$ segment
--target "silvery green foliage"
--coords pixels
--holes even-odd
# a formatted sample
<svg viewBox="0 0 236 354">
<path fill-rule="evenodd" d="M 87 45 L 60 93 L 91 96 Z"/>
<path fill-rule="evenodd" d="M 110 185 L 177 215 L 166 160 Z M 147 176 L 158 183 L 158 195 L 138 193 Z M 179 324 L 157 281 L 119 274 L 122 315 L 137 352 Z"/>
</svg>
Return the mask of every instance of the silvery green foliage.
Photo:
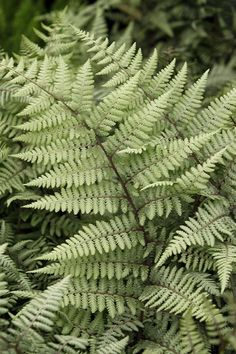
<svg viewBox="0 0 236 354">
<path fill-rule="evenodd" d="M 0 285 L 2 325 L 6 330 L 1 337 L 4 353 L 86 353 L 90 354 L 157 353 L 213 353 L 217 345 L 224 346 L 225 353 L 233 353 L 235 346 L 226 295 L 233 292 L 233 273 L 236 259 L 235 224 L 235 179 L 236 130 L 235 126 L 236 88 L 206 105 L 203 101 L 208 72 L 204 73 L 195 83 L 187 86 L 187 63 L 175 72 L 175 60 L 161 70 L 157 70 L 158 57 L 156 51 L 145 61 L 135 44 L 130 47 L 113 43 L 66 24 L 59 17 L 52 27 L 45 27 L 45 44 L 42 48 L 25 39 L 22 55 L 15 59 L 6 57 L 0 63 L 1 84 L 3 89 L 1 97 L 1 193 L 11 215 L 15 215 L 14 209 L 19 205 L 18 223 L 2 220 L 1 276 Z M 35 232 L 28 238 L 20 233 L 21 222 L 29 222 Z M 84 62 L 82 57 L 77 61 L 80 47 L 86 55 Z M 23 238 L 14 245 L 14 232 Z M 22 301 L 28 298 L 29 302 L 22 307 Z"/>
</svg>

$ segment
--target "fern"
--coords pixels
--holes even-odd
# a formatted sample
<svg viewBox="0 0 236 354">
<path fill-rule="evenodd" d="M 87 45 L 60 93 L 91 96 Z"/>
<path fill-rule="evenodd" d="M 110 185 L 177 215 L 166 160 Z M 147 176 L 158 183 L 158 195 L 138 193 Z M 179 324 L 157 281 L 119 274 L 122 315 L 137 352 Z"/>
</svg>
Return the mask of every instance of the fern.
<svg viewBox="0 0 236 354">
<path fill-rule="evenodd" d="M 207 344 L 206 342 L 203 334 L 197 326 L 196 322 L 192 318 L 191 314 L 187 314 L 181 321 L 181 331 L 183 335 L 182 339 L 183 347 L 183 353 L 198 353 L 200 352 L 205 354 L 209 353 L 209 348 L 207 348 Z"/>
<path fill-rule="evenodd" d="M 15 59 L 3 58 L 0 64 L 1 83 L 6 87 L 14 87 L 14 91 L 3 97 L 1 106 L 5 113 L 1 119 L 2 132 L 0 177 L 2 176 L 1 198 L 6 205 L 3 214 L 1 244 L 10 243 L 0 262 L 7 284 L 2 282 L 4 309 L 13 306 L 13 315 L 7 326 L 6 343 L 16 343 L 22 352 L 34 352 L 63 353 L 115 354 L 132 353 L 169 353 L 214 352 L 214 345 L 227 345 L 227 352 L 232 352 L 230 321 L 223 314 L 224 292 L 235 292 L 232 281 L 235 259 L 235 136 L 234 126 L 235 104 L 235 89 L 205 105 L 204 94 L 208 72 L 188 87 L 187 64 L 175 72 L 175 60 L 157 73 L 157 51 L 145 60 L 135 44 L 131 45 L 111 43 L 104 37 L 105 29 L 102 17 L 105 7 L 97 8 L 92 34 L 68 24 L 61 13 L 52 26 L 45 26 L 39 37 L 47 43 L 41 47 L 24 38 L 23 51 Z M 4 302 L 8 295 L 6 287 L 12 292 L 9 301 Z M 76 61 L 79 52 L 84 54 Z"/>
</svg>

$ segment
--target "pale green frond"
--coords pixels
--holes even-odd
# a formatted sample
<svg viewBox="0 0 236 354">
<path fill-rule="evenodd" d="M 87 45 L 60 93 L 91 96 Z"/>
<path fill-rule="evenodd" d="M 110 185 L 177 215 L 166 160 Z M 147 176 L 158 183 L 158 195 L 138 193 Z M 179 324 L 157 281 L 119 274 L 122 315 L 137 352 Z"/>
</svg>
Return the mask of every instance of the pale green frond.
<svg viewBox="0 0 236 354">
<path fill-rule="evenodd" d="M 122 17 L 125 21 L 139 13 L 133 0 L 128 4 L 119 0 L 98 0 L 96 4 L 80 4 L 76 12 L 71 8 L 45 16 L 47 22 L 38 33 L 42 48 L 25 39 L 23 56 L 16 54 L 13 59 L 1 52 L 0 73 L 1 84 L 0 95 L 0 187 L 1 201 L 0 236 L 0 313 L 0 350 L 29 354 L 80 354 L 84 353 L 95 354 L 183 354 L 225 351 L 230 354 L 234 347 L 233 334 L 235 310 L 228 307 L 228 295 L 232 298 L 235 291 L 236 232 L 236 166 L 235 89 L 224 89 L 225 95 L 210 102 L 208 97 L 203 101 L 207 72 L 191 85 L 187 85 L 187 64 L 174 73 L 175 60 L 161 70 L 157 69 L 157 50 L 149 57 L 143 60 L 142 51 L 134 44 L 130 46 L 132 24 L 127 31 L 130 42 L 119 41 L 111 43 L 105 37 L 105 19 L 122 12 Z M 75 28 L 73 24 L 86 29 L 92 27 L 94 34 Z M 112 31 L 115 38 L 119 26 Z"/>
<path fill-rule="evenodd" d="M 128 216 L 128 217 L 124 215 L 119 217 L 115 217 L 109 222 L 101 221 L 97 221 L 96 224 L 90 224 L 86 226 L 76 235 L 69 239 L 63 244 L 56 247 L 51 253 L 41 256 L 40 259 L 52 260 L 56 261 L 57 260 L 63 261 L 64 260 L 92 255 L 94 256 L 97 251 L 100 254 L 106 253 L 113 251 L 117 248 L 123 250 L 126 248 L 130 249 L 138 244 L 144 245 L 143 233 L 137 225 L 132 215 Z"/>
<path fill-rule="evenodd" d="M 28 162 L 47 165 L 49 163 L 53 164 L 62 162 L 63 161 L 69 161 L 80 160 L 84 156 L 88 155 L 92 155 L 92 149 L 96 144 L 95 136 L 93 131 L 91 131 L 85 136 L 81 136 L 80 139 L 72 140 L 67 140 L 63 139 L 59 141 L 57 140 L 49 145 L 45 147 L 44 146 L 36 147 L 34 149 L 16 154 L 12 155 L 13 156 Z M 88 147 L 91 149 L 88 152 Z"/>
<path fill-rule="evenodd" d="M 45 85 L 50 86 L 53 82 L 52 78 L 53 74 L 52 67 L 52 63 L 48 56 L 46 55 L 45 55 L 41 64 L 40 67 L 37 78 L 37 84 L 41 86 L 41 85 Z"/>
<path fill-rule="evenodd" d="M 53 143 L 57 143 L 61 141 L 63 142 L 67 140 L 69 142 L 76 139 L 77 143 L 80 138 L 83 139 L 83 132 L 84 128 L 78 123 L 77 123 L 75 119 L 69 116 L 69 121 L 63 121 L 60 125 L 53 127 L 44 128 L 37 132 L 27 132 L 22 134 L 18 136 L 14 139 L 16 142 L 20 142 L 24 143 L 28 145 L 32 148 L 39 146 L 49 146 L 53 144 Z M 75 130 L 75 126 L 81 129 Z M 60 121 L 60 116 L 59 119 Z"/>
<path fill-rule="evenodd" d="M 211 139 L 212 135 L 210 134 L 201 134 L 198 136 L 192 137 L 189 139 L 176 139 L 166 143 L 160 144 L 153 148 L 148 149 L 140 155 L 133 155 L 130 159 L 129 171 L 127 168 L 127 175 L 129 175 L 128 181 L 133 182 L 136 188 L 146 186 L 162 178 L 169 178 L 174 171 L 178 171 L 183 165 L 186 160 L 194 153 L 198 151 Z"/>
<path fill-rule="evenodd" d="M 14 193 L 11 197 L 7 198 L 7 199 L 6 203 L 8 207 L 15 201 L 21 201 L 38 200 L 40 197 L 40 195 L 32 191 L 27 190 L 23 190 L 23 191 L 18 193 Z"/>
<path fill-rule="evenodd" d="M 147 61 L 143 67 L 141 71 L 141 76 L 140 78 L 142 85 L 148 85 L 150 82 L 153 76 L 156 71 L 158 56 L 156 48 L 153 53 Z"/>
<path fill-rule="evenodd" d="M 176 61 L 175 58 L 173 61 L 164 68 L 158 72 L 155 76 L 150 82 L 148 86 L 149 87 L 144 88 L 147 90 L 148 94 L 155 96 L 153 97 L 157 97 L 160 95 L 164 93 L 172 75 L 173 75 Z"/>
<path fill-rule="evenodd" d="M 223 315 L 218 307 L 210 302 L 208 298 L 204 300 L 202 305 L 204 309 L 204 311 L 207 315 L 206 322 L 206 332 L 208 336 L 208 338 L 209 344 L 213 344 L 214 345 L 219 344 L 221 338 L 225 338 L 224 337 L 229 331 L 229 327 L 228 327 L 226 318 Z"/>
<path fill-rule="evenodd" d="M 175 106 L 173 111 L 173 115 L 175 122 L 178 122 L 178 124 L 185 125 L 189 124 L 189 123 L 193 118 L 196 114 L 200 107 L 203 99 L 203 94 L 204 94 L 207 81 L 208 73 L 210 71 L 206 71 L 199 80 L 190 87 L 184 94 L 179 101 Z"/>
<path fill-rule="evenodd" d="M 203 246 L 207 245 L 213 247 L 215 244 L 216 240 L 224 241 L 224 236 L 231 236 L 235 226 L 232 220 L 229 216 L 227 209 L 221 203 L 217 202 L 210 202 L 201 208 L 199 208 L 196 214 L 196 218 L 190 218 L 175 233 L 166 249 L 157 263 L 157 267 L 161 265 L 172 255 L 180 254 L 187 249 L 187 247 L 198 245 Z"/>
<path fill-rule="evenodd" d="M 110 88 L 119 86 L 121 84 L 125 83 L 129 78 L 138 73 L 141 69 L 142 61 L 143 57 L 142 54 L 141 49 L 139 49 L 134 57 L 131 61 L 128 67 L 127 68 L 125 63 L 124 67 L 126 68 L 119 70 L 116 74 L 112 75 L 114 76 L 104 84 L 104 87 Z M 118 69 L 120 69 L 120 65 L 117 59 L 115 57 L 115 62 L 118 63 L 117 68 Z"/>
<path fill-rule="evenodd" d="M 27 169 L 24 168 L 23 165 L 14 159 L 10 157 L 0 165 L 0 193 L 3 195 L 6 191 L 10 192 L 17 191 L 23 191 L 25 188 L 23 184 L 24 179 L 27 175 Z"/>
<path fill-rule="evenodd" d="M 195 134 L 200 131 L 206 131 L 206 129 L 209 131 L 220 129 L 234 128 L 235 124 L 234 118 L 232 116 L 235 111 L 236 107 L 236 89 L 232 89 L 231 91 L 220 97 L 211 102 L 208 107 L 202 110 L 192 122 L 190 122 L 189 129 L 191 133 Z"/>
<path fill-rule="evenodd" d="M 10 292 L 12 293 L 12 294 L 21 299 L 32 299 L 39 295 L 40 293 L 40 291 L 33 291 L 15 290 Z"/>
<path fill-rule="evenodd" d="M 208 273 L 194 272 L 190 272 L 189 275 L 190 280 L 192 278 L 196 281 L 196 285 L 200 288 L 205 291 L 209 294 L 217 296 L 220 296 L 220 288 L 219 290 L 218 282 L 213 279 L 212 280 L 212 275 Z"/>
<path fill-rule="evenodd" d="M 97 74 L 98 75 L 108 75 L 120 69 L 120 65 L 125 66 L 129 64 L 133 58 L 136 52 L 136 44 L 133 44 L 129 50 L 125 53 L 126 46 L 123 42 L 120 46 L 116 46 L 116 45 L 115 41 L 107 48 L 108 55 L 106 55 L 101 61 L 99 58 L 98 65 L 106 66 L 104 68 L 99 70 Z M 125 55 L 127 59 L 126 64 L 124 59 Z M 120 62 L 122 59 L 122 63 Z"/>
<path fill-rule="evenodd" d="M 186 266 L 186 269 L 195 271 L 196 270 L 200 272 L 205 272 L 214 269 L 214 260 L 210 253 L 211 252 L 208 252 L 206 248 L 203 248 L 199 249 L 198 247 L 196 248 L 190 246 L 189 248 L 177 255 L 178 261 Z M 158 260 L 158 258 L 157 257 L 156 260 L 156 264 Z"/>
<path fill-rule="evenodd" d="M 108 280 L 105 278 L 98 281 L 92 280 L 87 281 L 85 278 L 76 278 L 72 280 L 67 293 L 64 297 L 63 302 L 64 306 L 72 305 L 77 308 L 88 309 L 93 313 L 98 311 L 101 312 L 107 310 L 109 315 L 113 318 L 117 315 L 123 314 L 129 309 L 132 314 L 135 314 L 140 304 L 138 299 L 140 292 L 140 281 L 129 279 L 128 281 L 118 280 L 120 281 Z"/>
<path fill-rule="evenodd" d="M 53 348 L 55 353 L 66 354 L 70 353 L 71 354 L 83 353 L 78 350 L 85 350 L 88 345 L 89 344 L 88 339 L 82 337 L 80 338 L 76 338 L 75 336 L 71 335 L 55 335 L 55 339 L 57 340 L 57 343 L 53 342 L 55 343 L 50 342 L 49 345 L 52 349 Z"/>
<path fill-rule="evenodd" d="M 39 132 L 44 129 L 48 129 L 49 128 L 58 126 L 65 123 L 68 123 L 68 121 L 72 121 L 74 124 L 79 123 L 71 114 L 62 104 L 56 102 L 52 105 L 45 111 L 40 114 L 38 114 L 22 124 L 16 126 L 16 128 L 21 130 L 35 132 Z"/>
<path fill-rule="evenodd" d="M 23 86 L 17 88 L 17 90 L 14 94 L 14 97 L 19 97 L 30 96 L 34 94 L 38 94 L 40 91 L 39 87 L 32 81 L 37 77 L 38 72 L 38 68 L 39 64 L 36 58 L 25 72 L 24 75 L 25 81 Z"/>
<path fill-rule="evenodd" d="M 193 201 L 191 197 L 184 193 L 182 194 L 177 194 L 175 188 L 167 183 L 168 184 L 163 184 L 159 186 L 155 189 L 149 189 L 141 191 L 140 195 L 142 196 L 143 204 L 139 208 L 139 213 L 140 223 L 143 224 L 146 219 L 153 220 L 156 216 L 163 217 L 167 218 L 172 211 L 176 212 L 180 216 L 183 214 L 182 205 L 185 200 L 188 203 Z"/>
<path fill-rule="evenodd" d="M 108 135 L 113 127 L 118 123 L 122 122 L 124 115 L 130 104 L 135 97 L 138 86 L 139 76 L 139 72 L 124 84 L 106 96 L 97 106 L 93 111 L 88 122 L 89 126 L 96 130 L 98 134 L 104 135 Z"/>
<path fill-rule="evenodd" d="M 95 18 L 94 18 L 90 32 L 94 34 L 96 38 L 105 38 L 108 32 L 106 22 L 104 16 L 104 11 L 101 7 L 97 7 Z"/>
<path fill-rule="evenodd" d="M 52 170 L 48 171 L 45 175 L 42 175 L 37 178 L 32 180 L 25 185 L 29 186 L 44 187 L 44 188 L 67 187 L 69 188 L 73 186 L 78 187 L 84 184 L 89 185 L 100 182 L 104 179 L 108 179 L 112 175 L 112 171 L 109 165 L 102 154 L 97 154 L 96 157 L 92 156 L 86 160 L 66 162 L 57 166 Z"/>
<path fill-rule="evenodd" d="M 25 290 L 29 291 L 30 289 L 31 291 L 31 283 L 27 275 L 21 270 L 19 270 L 17 266 L 11 258 L 6 254 L 5 254 L 1 256 L 0 261 L 0 268 L 4 273 L 10 281 L 14 281 L 17 285 L 16 289 Z"/>
<path fill-rule="evenodd" d="M 223 293 L 226 288 L 227 288 L 230 276 L 233 270 L 233 265 L 236 261 L 236 246 L 231 244 L 223 243 L 221 243 L 215 247 L 211 250 L 212 255 L 215 261 L 216 266 L 221 285 L 221 292 Z"/>
<path fill-rule="evenodd" d="M 18 112 L 18 116 L 23 116 L 27 115 L 31 116 L 32 115 L 41 113 L 46 110 L 50 108 L 50 106 L 54 103 L 54 99 L 48 93 L 42 92 L 39 96 L 31 98 L 29 103 L 19 114 Z"/>
<path fill-rule="evenodd" d="M 5 274 L 1 272 L 0 275 L 0 317 L 8 312 L 9 304 L 9 300 L 8 295 L 9 297 L 9 291 L 7 287 L 8 284 L 7 283 Z M 1 249 L 0 247 L 0 251 L 1 253 Z"/>
<path fill-rule="evenodd" d="M 56 316 L 61 304 L 62 299 L 69 286 L 69 279 L 68 277 L 49 287 L 43 292 L 39 295 L 31 300 L 22 310 L 18 312 L 17 316 L 13 320 L 14 324 L 20 332 L 20 335 L 23 335 L 27 333 L 28 329 L 39 329 L 46 332 L 49 332 L 53 330 L 53 327 Z"/>
<path fill-rule="evenodd" d="M 117 49 L 114 42 L 110 45 L 108 44 L 108 40 L 100 38 L 96 39 L 94 35 L 76 28 L 76 27 L 72 26 L 76 34 L 80 40 L 84 41 L 87 46 L 90 47 L 89 52 L 93 54 L 92 60 L 98 62 L 99 65 L 106 65 L 105 71 L 100 71 L 99 74 L 101 75 L 108 74 L 116 72 L 121 68 L 122 69 L 132 64 L 134 54 L 132 49 L 129 54 L 124 43 Z M 125 74 L 125 82 L 127 78 L 128 78 Z M 114 81 L 109 83 L 113 85 Z M 126 57 L 124 61 L 124 54 Z"/>
<path fill-rule="evenodd" d="M 97 354 L 120 354 L 123 352 L 129 341 L 129 337 L 126 337 L 120 340 L 117 340 L 111 343 L 99 348 L 97 352 Z"/>
<path fill-rule="evenodd" d="M 54 85 L 53 90 L 56 96 L 58 97 L 58 96 L 63 99 L 67 99 L 70 97 L 72 76 L 68 65 L 62 57 L 60 56 L 58 60 L 57 67 L 55 71 Z"/>
<path fill-rule="evenodd" d="M 222 163 L 222 156 L 226 149 L 227 148 L 224 148 L 208 158 L 203 164 L 199 164 L 195 167 L 190 167 L 192 168 L 176 179 L 175 183 L 176 181 L 177 188 L 183 189 L 189 191 L 200 191 L 205 189 L 208 182 L 211 176 L 210 175 L 215 169 L 217 164 Z"/>
<path fill-rule="evenodd" d="M 124 123 L 120 124 L 119 128 L 115 130 L 115 133 L 107 139 L 106 144 L 109 151 L 113 154 L 117 152 L 126 148 L 133 148 L 137 149 L 150 139 L 150 135 L 154 129 L 156 123 L 163 118 L 166 110 L 171 92 L 167 92 L 159 97 L 158 99 L 149 102 L 137 113 L 132 114 L 128 117 Z"/>
<path fill-rule="evenodd" d="M 33 42 L 25 36 L 23 34 L 22 37 L 21 48 L 22 54 L 35 57 L 34 56 L 38 57 L 43 56 L 44 52 L 45 51 L 41 48 L 37 44 Z"/>
<path fill-rule="evenodd" d="M 148 285 L 140 297 L 140 301 L 145 302 L 145 307 L 156 309 L 156 311 L 168 311 L 169 313 L 180 314 L 186 314 L 189 310 L 192 311 L 193 316 L 202 321 L 206 319 L 207 315 L 203 306 L 202 307 L 203 298 L 208 296 L 206 292 L 202 292 L 201 288 L 196 287 L 196 282 L 193 277 L 189 277 L 189 273 L 185 273 L 183 268 L 178 269 L 174 267 L 175 268 L 163 268 L 159 269 L 158 283 L 155 285 Z"/>
<path fill-rule="evenodd" d="M 186 86 L 187 74 L 187 65 L 185 62 L 183 66 L 181 69 L 173 78 L 168 84 L 166 88 L 166 91 L 171 91 L 172 93 L 170 98 L 169 99 L 169 103 L 174 104 L 179 100 L 181 96 L 184 89 L 185 84 Z"/>
<path fill-rule="evenodd" d="M 82 249 L 77 256 L 73 252 L 73 258 L 69 258 L 69 250 L 67 250 L 67 259 L 59 261 L 61 263 L 54 263 L 31 272 L 35 273 L 46 274 L 51 274 L 63 276 L 70 275 L 77 277 L 85 277 L 87 280 L 105 278 L 112 279 L 114 278 L 120 280 L 128 277 L 132 275 L 135 279 L 140 277 L 143 282 L 147 279 L 149 270 L 147 265 L 142 262 L 143 250 L 141 244 L 141 240 L 139 240 L 139 244 L 130 248 L 130 244 L 129 240 L 133 242 L 135 231 L 128 233 L 128 238 L 121 235 L 120 242 L 118 242 L 118 235 L 114 233 L 114 239 L 115 245 L 112 247 L 111 241 L 113 236 L 107 236 L 107 248 L 105 242 L 102 244 L 102 238 L 91 239 L 90 245 L 94 244 L 96 253 L 92 253 L 92 246 L 90 247 L 89 256 L 83 257 L 81 255 L 84 250 L 89 247 L 89 243 L 84 238 L 84 242 L 79 242 L 79 237 L 75 242 L 74 248 L 81 247 Z M 99 250 L 99 242 L 103 252 L 100 254 L 101 248 Z M 58 250 L 58 256 L 62 249 Z M 64 250 L 66 250 L 66 245 L 64 244 Z M 72 250 L 72 243 L 69 244 Z M 73 238 L 69 240 L 73 243 Z M 110 251 L 107 253 L 107 249 Z"/>
<path fill-rule="evenodd" d="M 183 347 L 182 352 L 186 354 L 190 353 L 195 354 L 200 354 L 198 353 L 206 354 L 210 354 L 210 349 L 207 345 L 206 341 L 202 332 L 201 332 L 199 327 L 195 320 L 192 318 L 191 313 L 188 313 L 181 319 L 180 324 L 180 330 L 182 345 Z"/>
<path fill-rule="evenodd" d="M 82 186 L 79 188 L 72 187 L 67 189 L 62 189 L 61 192 L 57 192 L 53 195 L 47 195 L 37 201 L 25 206 L 25 208 L 29 208 L 59 212 L 59 211 L 72 213 L 76 215 L 80 212 L 83 214 L 88 214 L 90 213 L 103 215 L 107 212 L 112 213 L 116 213 L 120 208 L 123 212 L 127 212 L 128 206 L 127 201 L 120 186 L 111 182 L 102 182 L 98 185 Z"/>
<path fill-rule="evenodd" d="M 223 152 L 223 156 L 225 160 L 226 159 L 230 161 L 233 159 L 236 154 L 236 142 L 235 144 L 236 138 L 236 128 L 231 128 L 233 129 L 222 130 L 215 133 L 211 138 L 209 142 L 205 144 L 203 152 L 208 156 L 213 155 L 213 154 L 227 146 L 227 149 Z"/>
<path fill-rule="evenodd" d="M 93 102 L 94 82 L 92 69 L 90 61 L 88 60 L 78 71 L 76 78 L 72 86 L 72 94 L 71 107 L 80 114 L 86 112 L 90 112 L 92 108 Z"/>
</svg>

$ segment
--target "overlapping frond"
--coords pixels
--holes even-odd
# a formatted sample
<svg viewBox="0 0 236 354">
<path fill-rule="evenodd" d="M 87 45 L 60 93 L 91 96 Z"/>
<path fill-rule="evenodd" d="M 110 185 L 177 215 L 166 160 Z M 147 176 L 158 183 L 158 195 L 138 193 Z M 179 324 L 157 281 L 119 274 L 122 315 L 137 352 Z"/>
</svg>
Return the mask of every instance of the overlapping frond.
<svg viewBox="0 0 236 354">
<path fill-rule="evenodd" d="M 113 218 L 110 222 L 101 221 L 97 221 L 95 225 L 91 224 L 84 226 L 82 230 L 76 235 L 70 239 L 69 238 L 65 244 L 60 245 L 50 253 L 40 258 L 42 259 L 53 260 L 64 260 L 73 258 L 77 258 L 90 255 L 94 256 L 97 251 L 100 254 L 106 253 L 110 251 L 113 251 L 117 248 L 123 249 L 126 248 L 130 249 L 139 243 L 143 245 L 144 241 L 142 231 L 131 214 L 130 216 L 123 215 L 123 216 Z"/>
<path fill-rule="evenodd" d="M 180 254 L 188 248 L 186 247 L 197 246 L 195 245 L 203 246 L 207 245 L 213 247 L 218 239 L 223 242 L 225 237 L 233 236 L 233 233 L 235 229 L 235 224 L 230 217 L 225 206 L 220 202 L 211 202 L 203 208 L 199 208 L 196 214 L 196 218 L 189 218 L 185 223 L 185 225 L 181 225 L 180 229 L 176 231 L 169 244 L 159 260 L 157 265 L 162 265 L 171 255 Z"/>
<path fill-rule="evenodd" d="M 61 281 L 51 286 L 41 294 L 30 301 L 17 315 L 14 319 L 14 324 L 20 332 L 20 335 L 26 334 L 29 329 L 38 329 L 43 331 L 48 332 L 52 331 L 56 315 L 60 305 L 61 305 L 61 301 L 64 295 L 67 290 L 69 283 L 69 278 L 67 277 Z"/>
</svg>

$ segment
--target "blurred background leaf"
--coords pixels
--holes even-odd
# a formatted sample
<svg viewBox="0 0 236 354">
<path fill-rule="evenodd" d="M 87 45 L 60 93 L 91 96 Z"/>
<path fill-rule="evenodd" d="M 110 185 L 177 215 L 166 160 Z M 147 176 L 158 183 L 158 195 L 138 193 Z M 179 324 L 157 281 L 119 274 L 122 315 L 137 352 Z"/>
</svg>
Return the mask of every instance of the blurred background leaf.
<svg viewBox="0 0 236 354">
<path fill-rule="evenodd" d="M 81 28 L 91 31 L 97 36 L 108 36 L 113 40 L 119 40 L 120 43 L 136 41 L 138 46 L 142 48 L 144 55 L 148 55 L 156 47 L 159 53 L 159 62 L 162 67 L 175 57 L 180 64 L 184 61 L 188 61 L 193 78 L 209 68 L 213 68 L 210 78 L 209 87 L 213 88 L 235 79 L 236 53 L 236 0 L 223 0 L 219 1 L 211 0 L 150 0 L 146 1 L 140 0 L 49 0 L 0 0 L 0 42 L 3 49 L 10 53 L 18 50 L 22 33 L 32 40 L 36 40 L 33 28 L 38 28 L 41 20 L 46 20 L 55 15 L 55 11 L 68 7 L 67 15 L 70 22 Z M 217 80 L 214 79 L 217 72 Z"/>
</svg>

